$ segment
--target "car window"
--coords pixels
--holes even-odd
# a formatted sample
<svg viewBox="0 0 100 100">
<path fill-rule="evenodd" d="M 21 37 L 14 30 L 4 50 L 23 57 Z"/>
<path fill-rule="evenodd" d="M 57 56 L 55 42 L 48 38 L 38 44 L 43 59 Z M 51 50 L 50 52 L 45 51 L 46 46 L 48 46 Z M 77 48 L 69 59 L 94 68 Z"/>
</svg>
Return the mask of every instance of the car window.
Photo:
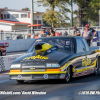
<svg viewBox="0 0 100 100">
<path fill-rule="evenodd" d="M 58 49 L 61 51 L 74 52 L 75 52 L 75 47 L 74 40 L 72 39 L 55 39 L 55 46 L 58 46 Z"/>
<path fill-rule="evenodd" d="M 86 49 L 86 51 L 89 51 L 89 48 L 87 43 L 85 39 L 82 39 L 85 45 Z"/>
<path fill-rule="evenodd" d="M 38 39 L 40 40 L 37 39 L 32 45 L 29 49 L 27 53 L 32 52 L 34 51 L 34 47 L 37 43 L 41 42 L 45 42 L 51 44 L 53 46 L 57 46 L 59 51 L 68 52 L 75 52 L 75 45 L 73 39 L 68 39 L 64 38 L 66 39 L 62 38 L 57 38 L 59 39 L 55 38 L 50 39 L 46 38 L 48 39 Z"/>
<path fill-rule="evenodd" d="M 100 38 L 100 32 L 99 30 L 98 35 Z"/>
<path fill-rule="evenodd" d="M 85 46 L 82 40 L 80 39 L 76 39 L 77 43 L 77 53 L 80 53 L 85 52 Z"/>
</svg>

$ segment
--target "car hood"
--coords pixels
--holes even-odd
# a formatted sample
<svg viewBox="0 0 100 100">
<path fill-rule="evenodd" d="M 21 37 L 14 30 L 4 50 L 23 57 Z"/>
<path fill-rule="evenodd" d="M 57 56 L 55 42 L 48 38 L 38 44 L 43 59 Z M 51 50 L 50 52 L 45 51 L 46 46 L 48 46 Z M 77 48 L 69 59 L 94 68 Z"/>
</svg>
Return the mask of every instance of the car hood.
<svg viewBox="0 0 100 100">
<path fill-rule="evenodd" d="M 53 51 L 53 52 L 45 54 L 46 55 L 42 55 L 38 54 L 37 56 L 36 52 L 34 52 L 28 53 L 20 57 L 13 61 L 13 63 L 21 63 L 34 62 L 40 62 L 44 63 L 48 62 L 52 63 L 50 62 L 54 63 L 53 62 L 57 63 L 65 59 L 66 57 L 67 59 L 69 55 L 70 57 L 70 53 L 68 53 L 57 51 Z"/>
<path fill-rule="evenodd" d="M 13 63 L 23 63 L 21 64 L 25 63 L 23 64 L 27 63 L 25 64 L 29 63 L 29 65 L 31 61 L 31 65 L 34 61 L 34 63 L 38 63 L 39 65 L 47 63 L 51 62 L 49 63 L 59 63 L 60 62 L 69 56 L 71 54 L 64 52 L 66 51 L 60 51 L 62 50 L 58 51 L 58 47 L 57 46 L 51 47 L 53 46 L 47 43 L 42 42 L 37 44 L 34 46 L 34 50 L 35 49 L 33 52 L 29 53 L 28 53 L 15 60 Z"/>
</svg>

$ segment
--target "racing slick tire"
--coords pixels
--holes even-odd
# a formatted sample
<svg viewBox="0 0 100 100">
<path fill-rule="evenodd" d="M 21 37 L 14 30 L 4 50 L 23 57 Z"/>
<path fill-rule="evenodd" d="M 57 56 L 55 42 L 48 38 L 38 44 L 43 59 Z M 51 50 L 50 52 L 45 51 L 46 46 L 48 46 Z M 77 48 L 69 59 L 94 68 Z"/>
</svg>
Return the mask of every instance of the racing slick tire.
<svg viewBox="0 0 100 100">
<path fill-rule="evenodd" d="M 65 77 L 65 82 L 69 82 L 70 81 L 72 77 L 71 72 L 71 68 L 70 65 L 67 69 Z"/>
<path fill-rule="evenodd" d="M 0 56 L 2 56 L 2 51 L 0 49 Z"/>
<path fill-rule="evenodd" d="M 94 74 L 97 75 L 98 75 L 99 71 L 98 59 L 97 57 L 96 65 L 96 69 L 95 67 Z"/>
<path fill-rule="evenodd" d="M 15 80 L 19 83 L 24 83 L 24 80 Z"/>
</svg>

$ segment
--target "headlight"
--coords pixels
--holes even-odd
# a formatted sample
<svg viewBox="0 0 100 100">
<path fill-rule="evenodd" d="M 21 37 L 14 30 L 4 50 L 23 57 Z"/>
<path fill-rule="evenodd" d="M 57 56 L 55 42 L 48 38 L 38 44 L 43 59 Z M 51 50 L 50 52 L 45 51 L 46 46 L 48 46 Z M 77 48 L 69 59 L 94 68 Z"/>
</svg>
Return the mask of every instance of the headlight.
<svg viewBox="0 0 100 100">
<path fill-rule="evenodd" d="M 20 68 L 21 65 L 19 64 L 12 64 L 10 68 Z"/>
<path fill-rule="evenodd" d="M 55 63 L 48 63 L 47 62 L 46 67 L 60 67 L 60 65 Z"/>
</svg>

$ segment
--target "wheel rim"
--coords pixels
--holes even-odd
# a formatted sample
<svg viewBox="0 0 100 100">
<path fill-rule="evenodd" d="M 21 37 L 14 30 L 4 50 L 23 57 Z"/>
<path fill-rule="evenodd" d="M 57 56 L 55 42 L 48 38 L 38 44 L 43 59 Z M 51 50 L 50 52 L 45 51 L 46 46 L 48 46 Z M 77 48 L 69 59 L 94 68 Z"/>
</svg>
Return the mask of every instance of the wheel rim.
<svg viewBox="0 0 100 100">
<path fill-rule="evenodd" d="M 70 68 L 67 68 L 66 79 L 66 81 L 69 81 L 70 79 Z"/>
<path fill-rule="evenodd" d="M 97 61 L 95 71 L 96 76 L 98 73 L 98 58 Z"/>
</svg>

